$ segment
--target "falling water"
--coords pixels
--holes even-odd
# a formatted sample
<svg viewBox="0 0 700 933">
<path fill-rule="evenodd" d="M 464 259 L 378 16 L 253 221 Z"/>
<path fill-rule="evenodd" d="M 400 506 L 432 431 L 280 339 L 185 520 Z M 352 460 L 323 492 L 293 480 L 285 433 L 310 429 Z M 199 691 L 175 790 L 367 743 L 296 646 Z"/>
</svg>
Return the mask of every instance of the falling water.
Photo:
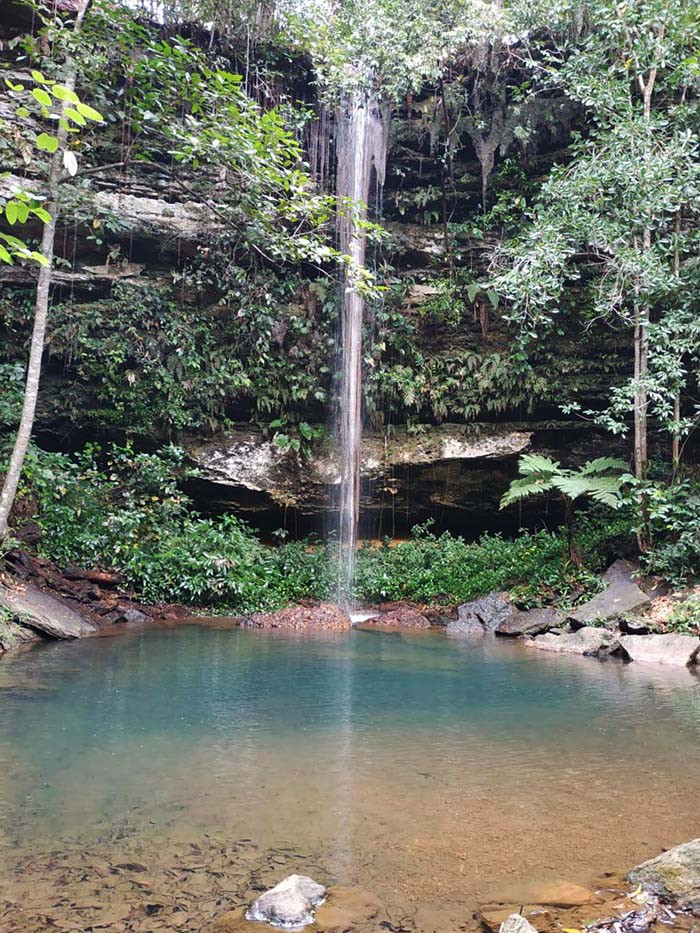
<svg viewBox="0 0 700 933">
<path fill-rule="evenodd" d="M 359 286 L 365 265 L 367 208 L 373 177 L 378 188 L 384 184 L 390 112 L 372 95 L 358 94 L 345 100 L 338 113 L 336 142 L 337 158 L 336 194 L 339 200 L 338 226 L 341 252 L 346 256 L 341 322 L 341 386 L 339 412 L 340 430 L 340 498 L 339 542 L 340 546 L 339 597 L 344 602 L 351 602 L 354 574 L 359 514 L 362 419 L 361 367 L 364 300 Z"/>
</svg>

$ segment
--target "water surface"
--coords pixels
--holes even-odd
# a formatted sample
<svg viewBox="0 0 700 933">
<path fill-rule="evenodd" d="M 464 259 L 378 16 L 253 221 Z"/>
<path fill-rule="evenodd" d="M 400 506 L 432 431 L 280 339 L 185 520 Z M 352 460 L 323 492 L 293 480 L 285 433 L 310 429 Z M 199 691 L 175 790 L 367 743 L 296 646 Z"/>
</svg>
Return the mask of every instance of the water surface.
<svg viewBox="0 0 700 933">
<path fill-rule="evenodd" d="M 624 869 L 664 847 L 700 834 L 700 681 L 687 672 L 545 655 L 504 641 L 453 641 L 441 635 L 407 635 L 361 632 L 321 637 L 287 636 L 214 627 L 182 626 L 54 645 L 16 656 L 0 667 L 0 876 L 11 879 L 16 902 L 33 870 L 44 878 L 67 852 L 108 864 L 138 855 L 149 873 L 173 871 L 185 845 L 204 853 L 236 845 L 241 859 L 237 895 L 242 898 L 254 875 L 275 881 L 289 870 L 314 871 L 324 881 L 360 885 L 378 895 L 395 917 L 415 917 L 432 906 L 467 918 L 479 903 L 523 896 L 530 883 L 564 878 L 587 884 L 603 870 Z"/>
</svg>

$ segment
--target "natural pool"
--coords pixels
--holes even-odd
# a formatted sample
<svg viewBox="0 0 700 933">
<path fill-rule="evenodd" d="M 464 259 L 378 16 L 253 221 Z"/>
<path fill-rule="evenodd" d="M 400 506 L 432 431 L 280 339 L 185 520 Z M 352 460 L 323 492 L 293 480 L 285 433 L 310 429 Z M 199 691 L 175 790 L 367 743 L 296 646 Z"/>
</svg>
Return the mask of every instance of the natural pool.
<svg viewBox="0 0 700 933">
<path fill-rule="evenodd" d="M 95 929 L 201 929 L 191 919 L 197 903 L 211 917 L 246 897 L 257 884 L 273 883 L 291 871 L 308 872 L 324 882 L 360 885 L 380 898 L 395 929 L 469 929 L 473 910 L 485 901 L 526 899 L 533 884 L 561 879 L 587 884 L 603 870 L 624 870 L 666 846 L 700 835 L 700 680 L 688 672 L 546 655 L 500 640 L 457 641 L 438 634 L 407 635 L 367 632 L 311 637 L 242 631 L 220 624 L 144 630 L 53 645 L 12 657 L 0 663 L 0 875 L 6 887 L 0 907 L 0 930 L 87 929 L 85 916 L 102 917 Z"/>
</svg>

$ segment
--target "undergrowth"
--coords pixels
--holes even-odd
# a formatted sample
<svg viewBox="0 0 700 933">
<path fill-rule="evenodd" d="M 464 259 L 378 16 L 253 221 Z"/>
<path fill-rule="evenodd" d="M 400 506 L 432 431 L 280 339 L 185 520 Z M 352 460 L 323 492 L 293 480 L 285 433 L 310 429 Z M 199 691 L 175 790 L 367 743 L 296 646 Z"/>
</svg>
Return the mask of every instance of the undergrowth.
<svg viewBox="0 0 700 933">
<path fill-rule="evenodd" d="M 216 611 L 243 612 L 278 608 L 305 598 L 325 598 L 333 594 L 337 555 L 333 546 L 316 541 L 288 542 L 272 548 L 261 543 L 251 528 L 231 514 L 209 519 L 198 514 L 178 484 L 189 473 L 182 450 L 170 445 L 156 454 L 137 453 L 128 446 L 103 449 L 92 445 L 74 456 L 33 450 L 28 458 L 20 500 L 20 512 L 40 527 L 38 551 L 61 566 L 101 567 L 117 570 L 137 596 L 150 603 L 179 602 Z M 578 539 L 584 559 L 584 568 L 577 568 L 565 559 L 565 542 L 559 531 L 522 532 L 514 541 L 491 533 L 470 544 L 450 533 L 435 535 L 427 524 L 416 528 L 410 541 L 359 549 L 355 596 L 362 602 L 396 601 L 449 605 L 469 600 L 497 589 L 510 589 L 521 606 L 557 603 L 575 604 L 600 589 L 598 573 L 617 552 L 618 539 L 630 533 L 628 518 L 591 513 L 580 521 Z"/>
</svg>

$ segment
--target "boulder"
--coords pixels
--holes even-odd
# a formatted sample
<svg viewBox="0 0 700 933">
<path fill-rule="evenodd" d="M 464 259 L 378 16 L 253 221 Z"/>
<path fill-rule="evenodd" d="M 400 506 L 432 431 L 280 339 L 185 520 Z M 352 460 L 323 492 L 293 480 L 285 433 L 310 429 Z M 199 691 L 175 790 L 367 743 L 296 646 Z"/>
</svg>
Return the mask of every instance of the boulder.
<svg viewBox="0 0 700 933">
<path fill-rule="evenodd" d="M 537 933 L 536 928 L 532 926 L 526 918 L 519 914 L 513 912 L 501 925 L 498 933 Z"/>
<path fill-rule="evenodd" d="M 417 630 L 426 630 L 430 628 L 430 621 L 426 616 L 414 608 L 406 606 L 398 606 L 380 614 L 375 615 L 361 623 L 362 627 L 367 628 L 408 629 Z"/>
<path fill-rule="evenodd" d="M 648 634 L 646 635 L 623 635 L 619 637 L 619 642 L 626 656 L 633 661 L 680 666 L 687 666 L 698 663 L 700 655 L 700 638 L 694 636 L 679 634 Z"/>
<path fill-rule="evenodd" d="M 568 634 L 556 635 L 552 633 L 544 633 L 525 643 L 529 646 L 557 653 L 566 653 L 590 656 L 607 656 L 619 648 L 619 642 L 613 634 L 605 629 L 589 626 Z"/>
<path fill-rule="evenodd" d="M 267 629 L 308 630 L 330 630 L 343 631 L 351 628 L 352 622 L 348 612 L 337 605 L 332 603 L 322 603 L 315 606 L 295 606 L 268 613 L 258 613 L 241 618 L 239 625 L 249 627 Z"/>
<path fill-rule="evenodd" d="M 563 621 L 562 616 L 555 609 L 545 608 L 521 612 L 515 612 L 498 625 L 495 631 L 497 636 L 526 637 L 531 637 L 548 631 L 561 625 Z"/>
<path fill-rule="evenodd" d="M 255 900 L 247 910 L 245 916 L 248 921 L 265 922 L 277 927 L 288 928 L 299 928 L 314 922 L 314 909 L 325 901 L 326 888 L 307 876 L 292 874 Z"/>
<path fill-rule="evenodd" d="M 463 637 L 483 637 L 486 633 L 483 624 L 475 617 L 468 619 L 463 619 L 451 620 L 447 623 L 446 630 L 446 634 Z"/>
<path fill-rule="evenodd" d="M 467 635 L 492 634 L 517 612 L 505 593 L 493 592 L 485 596 L 458 606 L 458 620 L 448 623 L 447 630 L 449 634 Z"/>
<path fill-rule="evenodd" d="M 577 609 L 570 613 L 569 618 L 573 624 L 583 627 L 597 621 L 608 621 L 623 615 L 640 611 L 649 607 L 650 599 L 637 585 L 633 580 L 634 565 L 623 559 L 614 562 L 604 575 L 605 589 Z"/>
<path fill-rule="evenodd" d="M 140 610 L 133 608 L 128 608 L 122 613 L 123 620 L 128 623 L 145 623 L 149 618 Z"/>
<path fill-rule="evenodd" d="M 689 909 L 695 914 L 700 915 L 700 837 L 688 842 L 677 846 L 656 857 L 641 864 L 632 870 L 629 875 L 630 882 L 635 885 L 641 885 L 649 892 L 670 901 L 681 907 Z"/>
<path fill-rule="evenodd" d="M 0 605 L 10 612 L 21 625 L 56 639 L 73 639 L 95 632 L 95 626 L 61 600 L 44 592 L 31 584 L 7 587 L 0 587 Z"/>
</svg>

